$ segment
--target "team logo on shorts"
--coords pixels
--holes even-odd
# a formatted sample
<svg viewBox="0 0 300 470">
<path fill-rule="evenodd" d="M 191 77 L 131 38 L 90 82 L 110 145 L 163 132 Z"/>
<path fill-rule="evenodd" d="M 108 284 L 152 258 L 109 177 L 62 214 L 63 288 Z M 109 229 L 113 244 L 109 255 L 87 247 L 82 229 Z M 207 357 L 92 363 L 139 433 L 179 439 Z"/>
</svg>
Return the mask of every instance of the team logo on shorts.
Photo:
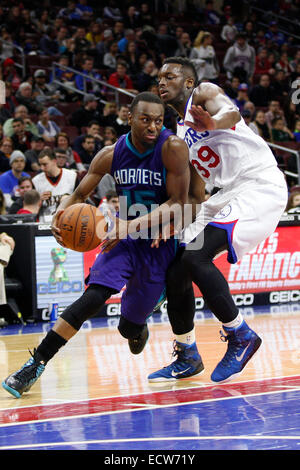
<svg viewBox="0 0 300 470">
<path fill-rule="evenodd" d="M 228 204 L 217 213 L 214 217 L 214 219 L 223 219 L 227 217 L 231 213 L 232 209 L 231 205 L 229 204 Z"/>
</svg>

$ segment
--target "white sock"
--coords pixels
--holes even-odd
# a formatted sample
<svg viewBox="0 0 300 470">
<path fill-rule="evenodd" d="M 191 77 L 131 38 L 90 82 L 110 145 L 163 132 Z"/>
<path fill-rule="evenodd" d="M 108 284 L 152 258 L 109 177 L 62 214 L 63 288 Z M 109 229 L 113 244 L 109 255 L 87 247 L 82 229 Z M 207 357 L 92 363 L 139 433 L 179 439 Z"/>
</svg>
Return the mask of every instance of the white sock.
<svg viewBox="0 0 300 470">
<path fill-rule="evenodd" d="M 241 326 L 244 320 L 242 315 L 243 314 L 239 313 L 236 318 L 232 321 L 227 323 L 223 323 L 223 327 L 224 326 L 227 328 L 237 329 L 238 328 Z"/>
<path fill-rule="evenodd" d="M 195 328 L 189 332 L 181 335 L 176 335 L 176 341 L 187 345 L 192 345 L 195 341 Z"/>
</svg>

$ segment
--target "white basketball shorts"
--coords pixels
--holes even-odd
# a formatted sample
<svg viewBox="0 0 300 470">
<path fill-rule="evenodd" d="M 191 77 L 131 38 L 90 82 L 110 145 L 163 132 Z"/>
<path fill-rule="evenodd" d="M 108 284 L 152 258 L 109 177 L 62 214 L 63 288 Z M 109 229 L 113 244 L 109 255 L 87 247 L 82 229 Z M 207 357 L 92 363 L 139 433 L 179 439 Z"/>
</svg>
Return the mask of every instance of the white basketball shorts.
<svg viewBox="0 0 300 470">
<path fill-rule="evenodd" d="M 240 179 L 230 188 L 221 189 L 202 204 L 194 222 L 184 229 L 182 242 L 186 245 L 186 249 L 201 249 L 203 240 L 203 229 L 209 224 L 226 230 L 228 242 L 228 261 L 235 264 L 244 255 L 253 249 L 275 231 L 281 216 L 286 207 L 288 195 L 287 188 L 283 174 L 275 167 L 264 171 L 257 178 L 249 179 Z"/>
</svg>

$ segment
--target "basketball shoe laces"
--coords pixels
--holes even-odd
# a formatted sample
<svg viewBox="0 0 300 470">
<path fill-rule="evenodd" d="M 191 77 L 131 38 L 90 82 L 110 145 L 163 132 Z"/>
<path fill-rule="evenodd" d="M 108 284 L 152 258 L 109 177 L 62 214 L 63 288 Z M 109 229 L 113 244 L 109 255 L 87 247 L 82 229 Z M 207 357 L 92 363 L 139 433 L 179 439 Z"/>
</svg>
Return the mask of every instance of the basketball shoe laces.
<svg viewBox="0 0 300 470">
<path fill-rule="evenodd" d="M 176 357 L 177 355 L 177 360 L 173 361 L 172 366 L 176 365 L 176 369 L 181 372 L 181 369 L 186 368 L 187 362 L 187 360 L 189 360 L 192 358 L 187 356 L 186 352 L 186 348 L 181 348 L 178 344 L 176 340 L 177 339 L 174 339 L 173 344 L 173 348 L 172 357 Z"/>
<path fill-rule="evenodd" d="M 236 357 L 242 347 L 246 346 L 248 343 L 248 341 L 240 337 L 239 337 L 237 332 L 233 332 L 226 335 L 223 334 L 222 330 L 220 330 L 220 339 L 224 342 L 228 342 L 228 348 L 226 353 L 222 360 L 221 360 L 219 364 L 225 367 L 231 367 L 232 363 L 232 362 L 236 360 Z"/>
<path fill-rule="evenodd" d="M 33 353 L 29 350 L 31 357 L 22 367 L 15 375 L 16 380 L 17 379 L 24 384 L 27 384 L 27 386 L 31 386 L 39 377 L 41 375 L 45 368 L 45 364 L 42 362 L 38 362 L 35 357 L 36 352 L 36 348 L 35 347 Z"/>
</svg>

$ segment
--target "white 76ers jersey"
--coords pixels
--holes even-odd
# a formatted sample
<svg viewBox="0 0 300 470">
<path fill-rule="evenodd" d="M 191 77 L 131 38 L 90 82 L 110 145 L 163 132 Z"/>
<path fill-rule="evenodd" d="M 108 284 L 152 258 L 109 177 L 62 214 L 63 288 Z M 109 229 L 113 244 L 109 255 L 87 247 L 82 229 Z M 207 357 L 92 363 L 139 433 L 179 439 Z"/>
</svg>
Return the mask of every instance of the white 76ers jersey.
<svg viewBox="0 0 300 470">
<path fill-rule="evenodd" d="M 277 163 L 269 147 L 265 141 L 251 130 L 242 119 L 231 129 L 197 132 L 184 124 L 184 120 L 193 121 L 193 117 L 190 113 L 190 109 L 192 104 L 193 93 L 187 103 L 184 119 L 177 124 L 177 135 L 185 141 L 189 148 L 189 154 L 190 162 L 203 180 L 213 186 L 224 188 L 237 182 L 244 178 L 252 178 L 260 175 L 263 170 L 277 167 Z"/>
</svg>

